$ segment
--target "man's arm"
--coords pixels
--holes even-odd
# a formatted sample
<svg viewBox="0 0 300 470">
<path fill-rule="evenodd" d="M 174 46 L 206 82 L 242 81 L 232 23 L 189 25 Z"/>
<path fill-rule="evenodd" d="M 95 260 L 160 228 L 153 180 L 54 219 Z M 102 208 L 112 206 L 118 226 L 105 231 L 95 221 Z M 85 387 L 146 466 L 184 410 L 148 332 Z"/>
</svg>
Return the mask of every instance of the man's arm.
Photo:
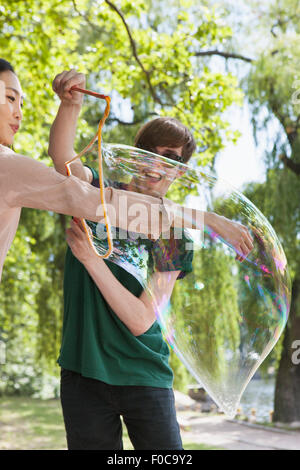
<svg viewBox="0 0 300 470">
<path fill-rule="evenodd" d="M 151 290 L 155 303 L 149 297 L 146 291 L 143 291 L 139 298 L 134 295 L 123 286 L 115 277 L 102 259 L 96 257 L 87 240 L 85 235 L 78 225 L 75 221 L 71 221 L 71 228 L 67 230 L 67 242 L 75 257 L 83 264 L 107 302 L 118 317 L 127 327 L 133 335 L 138 336 L 144 333 L 149 329 L 156 319 L 155 309 L 158 304 L 161 310 L 164 304 L 168 302 L 171 296 L 174 285 L 180 271 L 174 271 L 159 273 L 154 273 L 151 280 Z"/>
<path fill-rule="evenodd" d="M 182 206 L 171 201 L 163 197 L 163 206 L 168 216 L 169 224 L 174 227 L 180 227 L 196 229 L 202 231 L 208 228 L 214 232 L 226 242 L 230 244 L 235 250 L 237 254 L 236 259 L 242 262 L 254 248 L 253 239 L 248 229 L 243 225 L 212 212 L 208 212 Z"/>
<path fill-rule="evenodd" d="M 57 171 L 62 174 L 66 175 L 65 162 L 70 160 L 77 155 L 74 149 L 74 145 L 77 123 L 83 101 L 83 94 L 70 90 L 74 85 L 85 89 L 85 75 L 78 73 L 74 70 L 65 71 L 55 77 L 52 85 L 54 90 L 61 99 L 61 103 L 56 117 L 51 128 L 49 142 L 48 153 L 52 160 Z M 92 174 L 90 170 L 84 166 L 79 159 L 71 164 L 72 174 L 85 181 L 92 182 Z"/>
</svg>

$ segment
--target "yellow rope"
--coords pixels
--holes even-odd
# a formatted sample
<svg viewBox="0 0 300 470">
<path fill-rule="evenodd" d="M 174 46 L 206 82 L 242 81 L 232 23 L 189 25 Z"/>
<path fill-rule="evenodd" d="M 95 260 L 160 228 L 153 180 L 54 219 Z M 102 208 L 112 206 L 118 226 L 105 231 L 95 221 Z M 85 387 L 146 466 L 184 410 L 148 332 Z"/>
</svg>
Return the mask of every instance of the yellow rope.
<svg viewBox="0 0 300 470">
<path fill-rule="evenodd" d="M 80 219 L 81 223 L 86 235 L 90 245 L 94 251 L 97 256 L 101 258 L 108 258 L 111 254 L 113 250 L 113 246 L 111 232 L 110 222 L 107 213 L 104 189 L 102 158 L 101 144 L 102 138 L 102 129 L 110 111 L 110 97 L 102 95 L 75 87 L 71 88 L 75 91 L 79 91 L 85 93 L 91 94 L 100 98 L 105 99 L 106 103 L 106 107 L 103 116 L 100 121 L 98 127 L 97 133 L 90 142 L 80 153 L 70 160 L 65 163 L 65 168 L 69 177 L 72 173 L 70 167 L 71 163 L 78 159 L 92 146 L 98 136 L 98 158 L 99 180 L 100 198 L 103 209 L 103 212 L 107 234 L 108 246 L 108 250 L 104 255 L 100 255 L 96 249 L 93 243 L 90 233 L 91 232 L 84 219 Z"/>
</svg>

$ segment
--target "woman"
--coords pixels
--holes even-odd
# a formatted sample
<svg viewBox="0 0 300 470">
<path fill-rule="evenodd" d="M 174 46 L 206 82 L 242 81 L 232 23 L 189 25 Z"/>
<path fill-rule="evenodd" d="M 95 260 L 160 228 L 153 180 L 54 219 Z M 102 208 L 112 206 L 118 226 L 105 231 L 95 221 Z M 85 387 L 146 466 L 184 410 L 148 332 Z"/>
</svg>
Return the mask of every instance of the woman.
<svg viewBox="0 0 300 470">
<path fill-rule="evenodd" d="M 19 130 L 22 119 L 22 106 L 23 98 L 21 85 L 11 64 L 4 59 L 0 59 L 0 208 L 0 282 L 4 260 L 8 250 L 14 238 L 18 225 L 22 207 L 49 210 L 95 221 L 101 220 L 103 216 L 98 189 L 74 176 L 66 177 L 43 164 L 30 158 L 17 154 L 9 148 L 13 145 L 15 135 Z M 105 195 L 108 206 L 108 214 L 113 213 L 118 227 L 127 227 L 127 215 L 118 211 L 118 199 L 123 192 L 128 201 L 128 209 L 131 203 L 125 192 L 107 188 Z M 145 207 L 150 208 L 151 201 L 144 201 Z M 132 194 L 131 202 L 137 202 Z"/>
</svg>

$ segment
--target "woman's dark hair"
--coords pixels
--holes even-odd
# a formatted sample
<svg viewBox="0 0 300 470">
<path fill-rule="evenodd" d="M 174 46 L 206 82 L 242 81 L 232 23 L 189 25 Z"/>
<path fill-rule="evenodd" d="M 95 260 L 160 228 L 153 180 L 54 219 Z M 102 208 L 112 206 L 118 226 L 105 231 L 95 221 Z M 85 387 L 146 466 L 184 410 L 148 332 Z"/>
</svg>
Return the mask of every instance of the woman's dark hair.
<svg viewBox="0 0 300 470">
<path fill-rule="evenodd" d="M 196 143 L 192 134 L 188 128 L 175 118 L 167 117 L 160 117 L 149 122 L 142 126 L 135 137 L 134 145 L 139 148 L 149 151 L 155 152 L 155 148 L 158 146 L 165 147 L 169 146 L 174 148 L 182 146 L 182 160 L 185 164 L 191 157 L 196 148 Z"/>
<path fill-rule="evenodd" d="M 11 71 L 11 72 L 15 73 L 15 72 L 12 66 L 9 62 L 4 59 L 0 58 L 0 73 L 7 71 Z"/>
</svg>

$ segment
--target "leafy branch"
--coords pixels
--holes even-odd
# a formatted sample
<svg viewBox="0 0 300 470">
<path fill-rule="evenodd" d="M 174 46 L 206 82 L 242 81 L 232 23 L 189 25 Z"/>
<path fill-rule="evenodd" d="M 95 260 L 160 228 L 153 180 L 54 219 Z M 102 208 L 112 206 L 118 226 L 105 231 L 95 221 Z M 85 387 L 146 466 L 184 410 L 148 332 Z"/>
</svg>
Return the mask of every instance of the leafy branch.
<svg viewBox="0 0 300 470">
<path fill-rule="evenodd" d="M 245 61 L 250 63 L 253 62 L 254 59 L 238 54 L 225 52 L 216 50 L 212 50 L 208 51 L 200 51 L 195 53 L 195 56 L 211 56 L 216 55 L 221 56 L 227 59 L 237 59 Z"/>
<path fill-rule="evenodd" d="M 81 12 L 80 11 L 77 6 L 76 1 L 77 0 L 72 0 L 73 5 L 74 9 L 78 15 L 82 17 L 91 28 L 99 33 L 103 33 L 103 29 L 99 28 L 96 24 L 91 22 L 91 21 L 88 17 L 88 15 Z"/>
<path fill-rule="evenodd" d="M 120 119 L 115 116 L 108 118 L 108 123 L 112 122 L 116 122 L 121 125 L 126 126 L 133 126 L 139 124 L 141 124 L 145 122 L 145 115 L 143 118 L 134 120 L 130 122 L 126 122 Z M 147 114 L 147 118 L 149 116 L 158 116 L 158 114 L 154 112 L 152 112 Z"/>
<path fill-rule="evenodd" d="M 275 33 L 275 28 L 279 28 L 283 29 L 284 26 L 289 22 L 293 20 L 298 20 L 300 19 L 300 15 L 298 13 L 294 13 L 296 14 L 291 15 L 284 19 L 279 18 L 278 21 L 273 24 L 270 31 L 273 36 L 273 37 L 277 38 L 278 36 L 276 32 Z M 280 12 L 278 13 L 284 14 L 284 12 Z"/>
<path fill-rule="evenodd" d="M 151 94 L 155 102 L 159 103 L 162 107 L 163 105 L 158 95 L 156 93 L 151 82 L 150 72 L 146 70 L 138 55 L 137 50 L 136 44 L 135 40 L 134 40 L 129 27 L 121 11 L 109 0 L 105 0 L 105 3 L 112 9 L 116 12 L 121 19 L 128 35 L 133 55 L 136 61 L 145 75 L 148 86 Z"/>
</svg>

